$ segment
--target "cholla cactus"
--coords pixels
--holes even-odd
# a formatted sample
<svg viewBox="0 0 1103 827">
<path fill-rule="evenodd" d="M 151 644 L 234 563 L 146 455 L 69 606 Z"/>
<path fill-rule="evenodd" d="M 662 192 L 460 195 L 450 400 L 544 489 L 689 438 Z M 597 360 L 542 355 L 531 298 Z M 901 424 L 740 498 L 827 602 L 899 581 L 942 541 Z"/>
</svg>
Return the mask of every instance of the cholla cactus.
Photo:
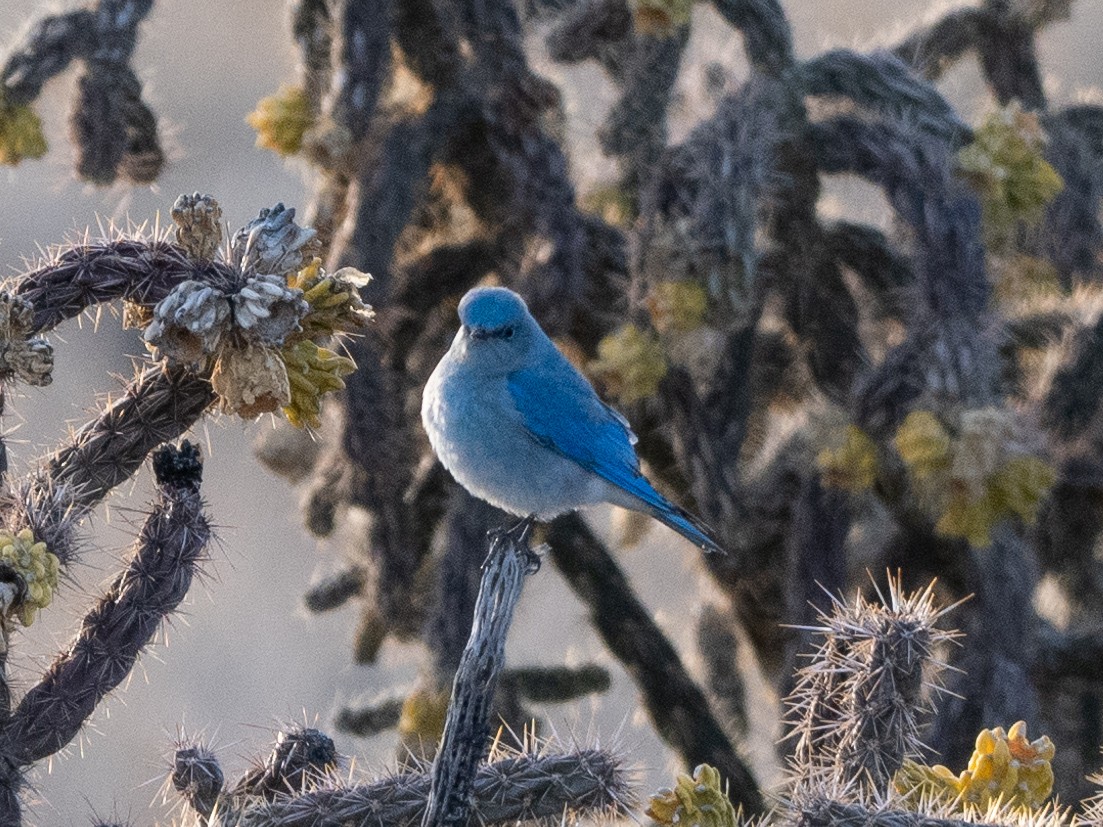
<svg viewBox="0 0 1103 827">
<path fill-rule="evenodd" d="M 947 610 L 936 608 L 933 586 L 907 595 L 898 580 L 889 578 L 887 600 L 873 604 L 859 594 L 849 603 L 834 597 L 830 614 L 821 613 L 821 624 L 809 629 L 823 638 L 810 663 L 799 671 L 796 686 L 788 700 L 790 737 L 797 740 L 791 764 L 795 787 L 822 784 L 855 785 L 882 793 L 905 759 L 921 754 L 920 714 L 931 709 L 932 695 L 939 691 L 938 673 L 943 666 L 938 653 L 956 635 L 935 625 Z"/>
</svg>

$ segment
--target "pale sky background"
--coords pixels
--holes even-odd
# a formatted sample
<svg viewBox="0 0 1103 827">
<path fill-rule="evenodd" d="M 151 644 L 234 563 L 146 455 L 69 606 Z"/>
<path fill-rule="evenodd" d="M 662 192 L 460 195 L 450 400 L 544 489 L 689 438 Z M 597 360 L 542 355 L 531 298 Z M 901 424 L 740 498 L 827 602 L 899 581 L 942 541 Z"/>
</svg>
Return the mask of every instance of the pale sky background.
<svg viewBox="0 0 1103 827">
<path fill-rule="evenodd" d="M 168 630 L 169 646 L 158 645 L 143 657 L 128 688 L 107 700 L 68 755 L 35 769 L 27 823 L 84 825 L 93 813 L 119 816 L 141 826 L 168 822 L 167 809 L 156 795 L 179 727 L 213 736 L 229 780 L 237 777 L 249 756 L 264 752 L 280 724 L 308 721 L 328 730 L 332 711 L 346 699 L 380 693 L 413 677 L 417 649 L 389 643 L 376 667 L 354 667 L 349 654 L 356 609 L 309 617 L 300 607 L 300 594 L 313 575 L 336 566 L 335 549 L 314 543 L 300 526 L 296 492 L 258 467 L 249 444 L 269 423 L 208 419 L 197 435 L 206 447 L 204 492 L 221 539 L 205 576 Z M 310 175 L 253 146 L 254 134 L 241 120 L 257 100 L 293 77 L 293 54 L 285 6 L 271 0 L 158 2 L 142 29 L 134 65 L 148 86 L 147 99 L 159 115 L 172 160 L 154 188 L 96 190 L 75 180 L 64 126 L 75 75 L 72 69 L 49 84 L 38 105 L 52 147 L 46 159 L 0 170 L 0 275 L 17 274 L 24 258 L 101 218 L 146 220 L 167 209 L 179 193 L 198 191 L 216 195 L 232 228 L 278 201 L 302 208 Z M 9 401 L 5 429 L 20 427 L 8 442 L 17 468 L 25 468 L 60 440 L 66 424 L 84 422 L 97 396 L 115 391 L 141 348 L 134 331 L 121 332 L 115 319 L 106 315 L 99 331 L 72 323 L 51 336 L 56 352 L 55 383 L 44 390 L 19 388 Z M 79 585 L 67 587 L 28 633 L 14 635 L 10 675 L 19 694 L 73 633 L 80 617 L 116 569 L 149 494 L 145 472 L 134 486 L 124 486 L 95 517 L 91 551 L 72 571 Z M 517 664 L 597 661 L 615 666 L 552 566 L 546 566 L 527 588 L 510 640 L 509 657 Z M 802 56 L 833 47 L 891 42 L 917 19 L 931 15 L 932 3 L 892 0 L 792 0 L 785 2 Z M 1040 37 L 1042 63 L 1054 104 L 1065 103 L 1103 84 L 1103 0 L 1076 0 L 1073 21 L 1054 25 Z M 590 729 L 607 738 L 615 733 L 643 764 L 644 791 L 668 782 L 669 759 L 634 706 L 634 688 L 616 667 L 612 693 L 570 709 L 551 707 L 545 713 L 558 729 L 584 736 Z M 692 664 L 691 622 L 669 595 L 686 595 L 699 586 L 694 553 L 659 526 L 646 547 L 621 555 L 640 592 Z M 596 101 L 609 101 L 609 88 L 595 71 L 571 73 L 567 104 L 578 145 L 573 156 L 576 176 L 586 181 L 601 173 L 591 132 L 602 122 Z M 683 73 L 683 83 L 692 101 L 702 57 L 731 64 L 738 77 L 744 70 L 739 41 L 710 14 L 697 14 L 692 52 L 698 69 Z M 941 85 L 969 119 L 984 110 L 975 63 L 970 59 Z M 382 769 L 391 763 L 393 736 L 364 740 L 335 736 L 340 750 L 362 767 Z M 8 0 L 0 5 L 0 43 L 10 43 L 23 24 L 58 3 Z M 831 202 L 875 220 L 884 206 L 867 188 L 844 182 L 832 189 Z M 767 750 L 768 733 L 758 733 L 756 750 Z M 548 642 L 549 621 L 562 633 Z"/>
</svg>

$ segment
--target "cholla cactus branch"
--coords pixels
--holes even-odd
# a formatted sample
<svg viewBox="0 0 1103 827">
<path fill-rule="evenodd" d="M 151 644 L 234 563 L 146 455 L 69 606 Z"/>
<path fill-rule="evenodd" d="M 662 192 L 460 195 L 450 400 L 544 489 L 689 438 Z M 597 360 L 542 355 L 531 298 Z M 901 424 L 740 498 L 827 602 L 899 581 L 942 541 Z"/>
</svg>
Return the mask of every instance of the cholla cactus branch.
<svg viewBox="0 0 1103 827">
<path fill-rule="evenodd" d="M 333 719 L 333 726 L 338 731 L 362 737 L 370 737 L 394 728 L 399 724 L 406 700 L 402 695 L 397 697 L 388 697 L 352 706 L 345 706 L 339 709 Z"/>
<path fill-rule="evenodd" d="M 578 596 L 590 607 L 591 622 L 641 691 L 645 707 L 659 735 L 678 752 L 689 768 L 705 762 L 716 767 L 730 786 L 729 797 L 748 814 L 763 810 L 762 796 L 749 768 L 743 763 L 716 720 L 701 689 L 692 681 L 679 657 L 645 607 L 641 605 L 614 559 L 577 514 L 556 519 L 549 532 L 550 557 Z"/>
<path fill-rule="evenodd" d="M 74 58 L 85 63 L 71 117 L 72 136 L 78 148 L 78 174 L 96 184 L 110 184 L 120 173 L 135 183 L 147 183 L 157 178 L 164 161 L 154 114 L 141 99 L 141 85 L 129 63 L 136 44 L 137 27 L 152 7 L 152 0 L 101 0 L 92 7 L 43 18 L 8 58 L 0 74 L 0 98 L 15 104 L 30 104 L 38 96 L 45 81 L 64 70 Z"/>
<path fill-rule="evenodd" d="M 432 767 L 432 782 L 422 823 L 426 827 L 467 824 L 478 766 L 489 750 L 490 709 L 504 661 L 505 642 L 515 608 L 520 598 L 526 575 L 535 571 L 538 564 L 526 540 L 531 526 L 526 523 L 521 531 L 499 532 L 493 535 L 475 607 L 471 634 L 456 672 L 442 739 Z"/>
<path fill-rule="evenodd" d="M 941 318 L 954 315 L 975 319 L 984 311 L 990 290 L 985 274 L 984 253 L 980 231 L 980 208 L 974 196 L 951 178 L 950 160 L 944 143 L 919 138 L 890 123 L 869 123 L 850 117 L 839 117 L 812 126 L 813 142 L 822 172 L 855 172 L 882 186 L 901 218 L 914 228 L 923 251 L 916 261 L 927 304 Z"/>
<path fill-rule="evenodd" d="M 967 53 L 974 50 L 980 53 L 982 67 L 1000 102 L 1004 104 L 1017 99 L 1029 108 L 1042 108 L 1045 100 L 1033 43 L 1033 31 L 1069 17 L 1071 3 L 1064 0 L 1031 4 L 1027 10 L 1019 4 L 997 0 L 976 8 L 955 8 L 932 24 L 911 34 L 893 49 L 896 55 L 929 79 L 935 80 Z"/>
<path fill-rule="evenodd" d="M 506 825 L 545 818 L 558 819 L 565 813 L 596 815 L 626 812 L 633 798 L 625 768 L 618 757 L 600 750 L 583 750 L 559 754 L 523 754 L 482 765 L 473 782 L 471 816 L 477 824 Z M 220 827 L 248 827 L 264 825 L 271 827 L 335 827 L 346 824 L 384 824 L 390 827 L 414 827 L 421 825 L 432 780 L 428 773 L 398 775 L 369 784 L 324 789 L 254 805 L 237 812 L 217 813 Z"/>
<path fill-rule="evenodd" d="M 537 703 L 562 703 L 588 694 L 606 692 L 611 684 L 611 678 L 607 669 L 594 663 L 575 668 L 563 666 L 514 668 L 506 670 L 501 677 L 501 684 L 527 700 Z"/>
<path fill-rule="evenodd" d="M 1075 332 L 1071 339 L 1068 356 L 1054 376 L 1042 405 L 1043 422 L 1063 440 L 1072 441 L 1087 428 L 1095 417 L 1100 405 L 1100 396 L 1096 391 L 1103 380 L 1103 316 L 1093 326 Z"/>
<path fill-rule="evenodd" d="M 163 619 L 173 612 L 187 592 L 211 535 L 199 490 L 201 466 L 197 449 L 186 442 L 178 449 L 167 447 L 154 454 L 153 465 L 159 488 L 155 509 L 144 525 L 130 563 L 85 618 L 78 635 L 67 650 L 50 667 L 42 679 L 26 693 L 0 734 L 0 751 L 5 765 L 25 767 L 60 750 L 73 738 L 102 698 L 126 679 L 140 652 L 152 639 Z"/>
<path fill-rule="evenodd" d="M 152 308 L 182 282 L 192 280 L 217 285 L 231 285 L 236 277 L 234 269 L 221 261 L 200 262 L 190 257 L 184 248 L 164 240 L 147 242 L 130 238 L 100 243 L 81 243 L 61 250 L 44 264 L 19 276 L 15 281 L 15 294 L 29 302 L 34 308 L 33 330 L 48 330 L 98 304 L 124 299 Z"/>
<path fill-rule="evenodd" d="M 372 0 L 366 3 L 359 0 L 346 0 L 337 5 L 337 27 L 340 35 L 335 45 L 342 70 L 336 77 L 337 85 L 332 116 L 349 131 L 352 142 L 360 141 L 367 131 L 389 67 L 391 53 L 389 47 L 391 13 L 391 0 Z"/>
<path fill-rule="evenodd" d="M 713 0 L 717 11 L 734 27 L 740 31 L 744 39 L 744 48 L 752 65 L 760 72 L 776 75 L 793 65 L 794 58 L 791 29 L 778 0 Z"/>
<path fill-rule="evenodd" d="M 847 49 L 840 49 L 827 52 L 801 64 L 798 71 L 806 94 L 845 97 L 870 110 L 903 121 L 931 134 L 956 143 L 964 143 L 970 135 L 970 129 L 932 85 L 916 77 L 902 61 L 891 53 L 881 52 L 862 54 Z"/>
<path fill-rule="evenodd" d="M 623 67 L 622 48 L 623 42 L 630 39 L 632 32 L 632 14 L 626 0 L 589 0 L 574 4 L 555 25 L 546 37 L 546 45 L 553 60 L 565 63 L 573 63 L 595 58 L 616 78 Z"/>
<path fill-rule="evenodd" d="M 293 8 L 292 17 L 292 31 L 300 50 L 301 71 L 306 99 L 314 106 L 319 106 L 329 85 L 331 70 L 331 54 L 333 35 L 331 14 L 326 0 L 299 0 Z"/>
<path fill-rule="evenodd" d="M 234 786 L 229 794 L 240 799 L 273 801 L 282 796 L 298 794 L 318 787 L 336 767 L 338 757 L 334 743 L 330 737 L 317 729 L 308 728 L 279 733 L 274 749 L 262 764 L 244 775 Z"/>
<path fill-rule="evenodd" d="M 111 489 L 134 474 L 152 449 L 185 433 L 212 404 L 215 398 L 209 380 L 181 368 L 150 367 L 139 373 L 127 388 L 123 396 L 108 406 L 97 419 L 87 424 L 74 434 L 71 444 L 55 453 L 32 486 L 43 491 L 62 488 L 69 492 L 73 506 L 82 514 L 94 507 Z"/>
<path fill-rule="evenodd" d="M 696 630 L 697 648 L 704 665 L 707 686 L 721 719 L 725 722 L 727 731 L 741 740 L 747 733 L 748 724 L 745 681 L 739 666 L 739 640 L 733 629 L 730 616 L 715 604 L 707 603 L 702 607 Z"/>
<path fill-rule="evenodd" d="M 912 262 L 890 243 L 886 235 L 875 228 L 847 222 L 838 222 L 828 227 L 825 239 L 830 251 L 840 263 L 854 271 L 877 304 L 879 312 L 889 316 L 902 317 L 905 311 L 903 297 L 916 280 Z"/>
<path fill-rule="evenodd" d="M 319 613 L 333 610 L 343 605 L 362 590 L 365 585 L 366 574 L 362 567 L 352 566 L 340 570 L 312 585 L 304 596 L 304 605 L 311 612 Z"/>
<path fill-rule="evenodd" d="M 224 775 L 216 756 L 206 745 L 199 743 L 191 746 L 181 747 L 175 751 L 170 779 L 173 787 L 199 816 L 201 824 L 205 826 L 218 801 L 224 787 Z"/>
<path fill-rule="evenodd" d="M 620 156 L 623 165 L 622 175 L 629 197 L 635 197 L 649 178 L 667 142 L 667 112 L 680 66 L 681 58 L 689 37 L 689 24 L 673 26 L 669 32 L 638 35 L 619 79 L 622 95 L 611 109 L 599 134 L 602 149 L 607 155 Z"/>
<path fill-rule="evenodd" d="M 794 827 L 964 827 L 968 825 L 984 827 L 1067 827 L 1070 821 L 1067 812 L 1051 807 L 1034 812 L 1005 808 L 1003 812 L 998 808 L 966 820 L 907 810 L 893 809 L 887 804 L 848 803 L 825 796 L 816 796 L 792 805 L 789 821 Z"/>
<path fill-rule="evenodd" d="M 1065 286 L 1097 280 L 1103 271 L 1099 258 L 1103 252 L 1103 227 L 1099 219 L 1100 204 L 1103 200 L 1103 172 L 1100 161 L 1103 156 L 1103 107 L 1084 104 L 1046 115 L 1041 121 L 1048 139 L 1044 151 L 1045 158 L 1059 175 L 1065 184 L 1046 208 L 1042 246 L 1047 258 L 1057 269 Z"/>
</svg>

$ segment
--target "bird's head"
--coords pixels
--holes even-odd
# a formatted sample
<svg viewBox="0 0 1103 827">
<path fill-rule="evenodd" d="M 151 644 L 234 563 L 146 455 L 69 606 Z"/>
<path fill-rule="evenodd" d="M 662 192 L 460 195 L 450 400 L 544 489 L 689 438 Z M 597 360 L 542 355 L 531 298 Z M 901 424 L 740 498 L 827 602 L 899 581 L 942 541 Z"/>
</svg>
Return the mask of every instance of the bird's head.
<svg viewBox="0 0 1103 827">
<path fill-rule="evenodd" d="M 471 290 L 461 300 L 458 311 L 462 327 L 457 335 L 457 343 L 464 347 L 466 358 L 507 373 L 522 366 L 536 338 L 541 332 L 522 298 L 513 291 L 503 287 L 479 287 Z"/>
</svg>

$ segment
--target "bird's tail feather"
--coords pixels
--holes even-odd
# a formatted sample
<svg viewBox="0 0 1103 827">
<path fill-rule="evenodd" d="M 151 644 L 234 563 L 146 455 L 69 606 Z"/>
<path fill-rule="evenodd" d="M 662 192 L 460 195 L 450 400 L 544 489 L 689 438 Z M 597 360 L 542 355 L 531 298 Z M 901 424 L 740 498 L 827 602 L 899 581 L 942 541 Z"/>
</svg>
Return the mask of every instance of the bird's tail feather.
<svg viewBox="0 0 1103 827">
<path fill-rule="evenodd" d="M 654 517 L 708 553 L 727 554 L 716 538 L 712 529 L 700 519 L 681 508 L 667 502 L 665 508 L 652 506 L 650 510 Z"/>
</svg>

